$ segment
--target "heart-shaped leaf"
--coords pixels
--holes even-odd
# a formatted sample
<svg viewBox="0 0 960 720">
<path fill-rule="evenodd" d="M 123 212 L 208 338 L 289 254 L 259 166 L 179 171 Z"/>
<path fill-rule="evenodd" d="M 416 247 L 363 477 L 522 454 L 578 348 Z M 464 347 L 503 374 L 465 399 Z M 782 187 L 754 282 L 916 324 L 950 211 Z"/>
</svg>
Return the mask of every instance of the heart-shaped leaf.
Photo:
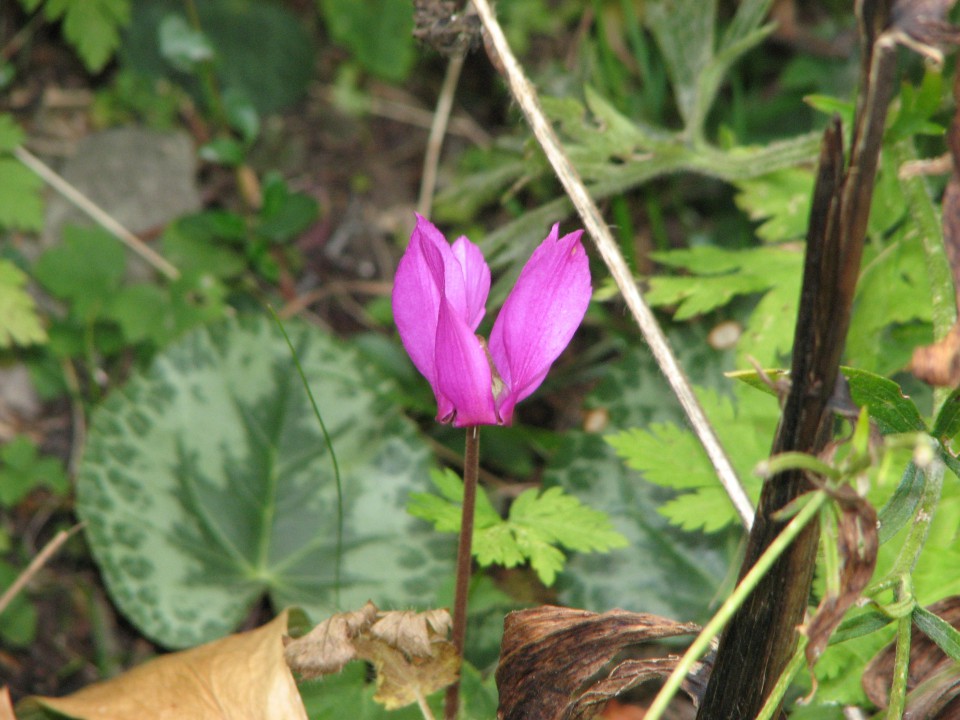
<svg viewBox="0 0 960 720">
<path fill-rule="evenodd" d="M 337 599 L 337 490 L 329 454 L 287 346 L 277 326 L 263 318 L 248 318 L 193 332 L 157 357 L 149 371 L 135 376 L 93 413 L 85 457 L 78 476 L 78 513 L 85 522 L 92 550 L 118 606 L 144 633 L 166 646 L 190 646 L 230 632 L 265 593 L 276 608 L 298 604 L 316 619 L 333 613 Z M 288 332 L 332 439 L 342 474 L 344 516 L 339 601 L 344 606 L 360 606 L 370 598 L 383 607 L 433 604 L 437 578 L 452 570 L 449 544 L 404 512 L 408 492 L 426 488 L 428 450 L 388 396 L 390 384 L 365 364 L 347 344 L 312 327 L 291 323 Z"/>
</svg>

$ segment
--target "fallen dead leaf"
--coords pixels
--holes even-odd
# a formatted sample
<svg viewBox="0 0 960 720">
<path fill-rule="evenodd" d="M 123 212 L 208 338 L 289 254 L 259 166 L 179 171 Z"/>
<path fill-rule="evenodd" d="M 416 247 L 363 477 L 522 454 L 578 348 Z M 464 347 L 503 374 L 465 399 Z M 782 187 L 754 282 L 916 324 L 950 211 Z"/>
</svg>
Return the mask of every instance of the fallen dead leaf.
<svg viewBox="0 0 960 720">
<path fill-rule="evenodd" d="M 182 720 L 186 718 L 245 720 L 308 720 L 294 679 L 285 661 L 282 639 L 287 630 L 287 612 L 285 611 L 271 622 L 253 631 L 237 634 L 191 649 L 159 657 L 113 679 L 95 684 L 63 698 L 32 696 L 18 704 L 17 712 L 50 710 L 72 718 L 104 720 Z"/>
<path fill-rule="evenodd" d="M 499 667 L 495 675 L 500 694 L 499 720 L 577 720 L 590 717 L 618 694 L 647 680 L 666 677 L 676 664 L 677 657 L 622 661 L 602 678 L 596 680 L 596 675 L 626 647 L 648 641 L 698 632 L 699 627 L 691 623 L 680 623 L 650 614 L 614 610 L 601 614 L 569 608 L 544 606 L 511 613 L 506 618 Z"/>
<path fill-rule="evenodd" d="M 304 637 L 286 640 L 286 657 L 291 669 L 306 679 L 338 672 L 352 659 L 364 659 L 373 664 L 377 674 L 377 692 L 373 698 L 390 710 L 407 706 L 456 681 L 459 668 L 459 659 L 454 646 L 448 639 L 451 619 L 448 611 L 440 609 L 419 613 L 411 611 L 380 611 L 370 602 L 360 610 L 335 615 L 321 623 Z"/>
</svg>

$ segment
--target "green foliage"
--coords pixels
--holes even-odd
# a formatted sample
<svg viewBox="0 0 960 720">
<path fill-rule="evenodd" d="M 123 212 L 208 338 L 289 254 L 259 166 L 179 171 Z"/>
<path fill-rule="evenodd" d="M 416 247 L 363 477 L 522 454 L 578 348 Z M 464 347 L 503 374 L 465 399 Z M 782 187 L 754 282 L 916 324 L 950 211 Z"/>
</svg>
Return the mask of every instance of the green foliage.
<svg viewBox="0 0 960 720">
<path fill-rule="evenodd" d="M 0 229 L 4 227 L 29 231 L 37 231 L 42 228 L 43 214 L 40 192 L 43 183 L 36 175 L 8 154 L 23 142 L 24 133 L 9 114 L 0 114 Z"/>
<path fill-rule="evenodd" d="M 208 104 L 208 110 L 213 110 L 216 102 L 198 80 L 196 63 L 203 58 L 204 37 L 213 54 L 217 85 L 223 93 L 238 92 L 249 98 L 260 114 L 273 113 L 288 107 L 303 97 L 312 75 L 314 55 L 311 39 L 301 21 L 281 4 L 260 2 L 234 2 L 230 0 L 196 0 L 200 29 L 193 28 L 183 17 L 183 3 L 178 0 L 138 0 L 134 5 L 130 27 L 120 51 L 121 67 L 151 79 L 164 78 L 185 88 Z M 163 51 L 162 32 L 166 26 L 166 55 Z M 172 16 L 179 17 L 176 21 L 167 20 Z"/>
<path fill-rule="evenodd" d="M 646 21 L 659 46 L 672 81 L 676 103 L 690 138 L 698 138 L 701 134 L 707 113 L 731 65 L 745 52 L 762 41 L 774 29 L 771 25 L 760 27 L 770 0 L 749 0 L 740 4 L 734 18 L 721 37 L 719 44 L 715 41 L 716 0 L 682 0 L 675 2 L 660 1 L 647 3 Z"/>
<path fill-rule="evenodd" d="M 34 300 L 26 290 L 27 276 L 13 263 L 0 257 L 0 348 L 8 348 L 15 345 L 23 346 L 45 342 L 48 337 L 38 316 Z"/>
<path fill-rule="evenodd" d="M 20 500 L 37 487 L 47 487 L 61 495 L 67 492 L 69 485 L 62 463 L 53 457 L 45 457 L 38 454 L 36 444 L 26 436 L 19 435 L 4 444 L 0 449 L 0 505 L 10 507 L 16 505 Z"/>
<path fill-rule="evenodd" d="M 36 635 L 38 616 L 36 607 L 21 593 L 0 614 L 0 639 L 10 646 L 17 648 L 27 647 L 33 643 Z M 19 571 L 7 562 L 0 560 L 0 588 L 9 588 L 19 575 Z"/>
<path fill-rule="evenodd" d="M 652 306 L 678 305 L 675 320 L 683 320 L 724 307 L 737 295 L 763 295 L 750 314 L 740 347 L 760 362 L 774 365 L 791 347 L 803 258 L 799 248 L 764 247 L 740 250 L 728 250 L 708 245 L 694 248 L 653 253 L 653 257 L 663 265 L 683 269 L 695 277 L 658 275 L 650 279 L 650 289 L 645 297 Z"/>
<path fill-rule="evenodd" d="M 362 661 L 346 664 L 342 672 L 325 677 L 321 680 L 301 683 L 299 688 L 309 720 L 339 720 L 347 717 L 357 720 L 422 720 L 424 714 L 414 705 L 387 711 L 382 704 L 372 700 L 377 686 L 367 678 L 367 669 Z M 496 716 L 497 695 L 493 672 L 485 677 L 469 663 L 465 663 L 461 670 L 461 716 L 465 720 L 483 720 Z M 443 693 L 439 692 L 429 697 L 429 704 L 436 718 L 442 716 Z"/>
<path fill-rule="evenodd" d="M 508 519 L 502 519 L 493 507 L 484 490 L 478 487 L 473 544 L 473 553 L 481 567 L 499 565 L 509 568 L 528 562 L 543 583 L 550 587 L 567 561 L 560 548 L 576 552 L 605 552 L 611 549 L 626 546 L 627 540 L 613 529 L 606 514 L 585 506 L 556 486 L 542 492 L 531 488 L 520 494 L 511 504 Z M 427 493 L 412 493 L 408 507 L 409 514 L 432 523 L 439 532 L 458 532 L 460 527 L 463 486 L 454 472 L 448 470 L 431 472 L 432 482 L 440 492 L 440 496 Z"/>
<path fill-rule="evenodd" d="M 229 632 L 265 594 L 276 608 L 301 605 L 316 621 L 334 610 L 337 497 L 329 457 L 306 393 L 297 376 L 287 346 L 274 323 L 262 318 L 246 318 L 194 331 L 156 356 L 149 370 L 138 374 L 93 411 L 85 454 L 77 479 L 77 513 L 87 524 L 88 540 L 116 604 L 145 634 L 168 646 L 190 646 Z M 390 399 L 389 385 L 344 342 L 308 326 L 290 322 L 287 329 L 332 438 L 343 478 L 344 504 L 343 571 L 338 596 L 343 607 L 358 607 L 371 598 L 382 608 L 433 604 L 437 579 L 451 570 L 450 548 L 403 513 L 405 498 L 426 480 L 428 449 Z"/>
<path fill-rule="evenodd" d="M 190 328 L 222 316 L 225 307 L 226 289 L 209 268 L 196 263 L 176 281 L 162 285 L 147 282 L 126 283 L 124 279 L 126 264 L 125 248 L 113 236 L 98 228 L 68 227 L 64 230 L 62 242 L 46 251 L 36 262 L 33 269 L 34 278 L 52 295 L 66 303 L 66 314 L 50 321 L 51 350 L 60 357 L 85 356 L 91 360 L 94 352 L 109 356 L 117 354 L 126 346 L 144 343 L 154 348 L 163 345 Z M 216 252 L 205 248 L 202 252 L 205 258 L 222 259 Z M 221 274 L 229 270 L 229 264 L 225 262 L 215 270 Z M 177 234 L 175 225 L 167 234 Z"/>
<path fill-rule="evenodd" d="M 34 277 L 54 296 L 70 303 L 70 314 L 82 323 L 90 323 L 102 314 L 121 284 L 125 269 L 125 258 L 123 245 L 115 238 L 102 229 L 70 226 L 64 229 L 62 242 L 46 251 L 36 262 L 33 269 Z"/>
<path fill-rule="evenodd" d="M 45 17 L 51 21 L 61 20 L 64 37 L 74 48 L 88 70 L 95 72 L 101 71 L 120 45 L 120 30 L 130 21 L 130 0 L 20 0 L 21 5 L 28 11 L 36 10 L 42 3 Z"/>
<path fill-rule="evenodd" d="M 669 422 L 655 422 L 644 428 L 629 429 L 605 438 L 629 467 L 642 473 L 644 480 L 678 491 L 678 495 L 656 509 L 672 523 L 688 531 L 714 532 L 740 523 L 736 511 L 716 477 L 716 473 L 700 443 L 691 431 Z M 761 482 L 753 471 L 758 462 L 767 457 L 777 416 L 776 404 L 758 393 L 734 387 L 734 399 L 702 388 L 698 393 L 698 397 L 728 452 L 742 482 L 754 502 L 759 496 Z"/>
<path fill-rule="evenodd" d="M 806 168 L 788 168 L 754 178 L 745 179 L 735 182 L 739 192 L 736 198 L 737 205 L 753 220 L 762 221 L 756 230 L 757 237 L 768 242 L 775 242 L 803 238 L 806 233 L 810 209 L 810 200 L 814 179 L 813 172 Z"/>
<path fill-rule="evenodd" d="M 138 123 L 160 130 L 168 130 L 176 126 L 179 119 L 179 112 L 186 98 L 185 92 L 165 79 L 147 76 L 131 70 L 120 70 L 113 77 L 110 85 L 96 93 L 91 111 L 94 124 L 100 127 Z"/>
<path fill-rule="evenodd" d="M 334 41 L 348 48 L 364 69 L 386 80 L 397 81 L 405 80 L 411 69 L 415 58 L 412 34 L 413 22 L 413 7 L 404 0 L 316 0 Z"/>
</svg>

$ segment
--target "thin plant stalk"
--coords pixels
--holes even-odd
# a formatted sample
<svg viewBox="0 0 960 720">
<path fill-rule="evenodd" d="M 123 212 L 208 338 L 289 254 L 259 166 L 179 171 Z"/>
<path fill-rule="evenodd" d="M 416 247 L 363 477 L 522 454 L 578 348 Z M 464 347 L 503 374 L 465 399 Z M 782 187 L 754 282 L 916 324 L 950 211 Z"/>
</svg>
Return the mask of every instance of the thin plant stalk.
<svg viewBox="0 0 960 720">
<path fill-rule="evenodd" d="M 659 720 L 694 664 L 707 650 L 712 640 L 723 629 L 777 559 L 790 545 L 811 520 L 816 517 L 828 497 L 825 491 L 812 492 L 804 505 L 784 529 L 774 540 L 703 629 L 680 660 L 664 684 L 647 712 L 646 720 Z"/>
<path fill-rule="evenodd" d="M 462 666 L 466 631 L 467 615 L 467 603 L 472 564 L 472 540 L 479 466 L 479 426 L 467 427 L 464 460 L 464 491 L 461 523 L 458 546 L 453 617 L 452 640 Z M 459 679 L 448 687 L 445 699 L 444 720 L 453 720 L 457 717 L 459 702 Z"/>
<path fill-rule="evenodd" d="M 746 528 L 751 529 L 754 516 L 753 504 L 743 487 L 715 431 L 698 400 L 653 312 L 640 293 L 635 280 L 596 204 L 562 146 L 550 122 L 542 110 L 536 90 L 525 74 L 509 45 L 489 0 L 472 0 L 498 58 L 512 94 L 525 116 L 537 141 L 544 152 L 570 200 L 580 215 L 601 256 L 659 365 L 686 414 L 695 433 L 717 473 L 719 481 L 730 498 Z"/>
</svg>

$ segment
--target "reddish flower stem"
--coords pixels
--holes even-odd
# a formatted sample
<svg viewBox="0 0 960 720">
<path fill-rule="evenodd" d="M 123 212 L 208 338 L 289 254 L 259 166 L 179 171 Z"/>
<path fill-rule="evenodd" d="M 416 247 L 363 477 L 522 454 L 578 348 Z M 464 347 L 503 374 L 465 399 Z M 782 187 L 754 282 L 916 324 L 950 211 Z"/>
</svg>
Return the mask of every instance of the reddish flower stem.
<svg viewBox="0 0 960 720">
<path fill-rule="evenodd" d="M 467 427 L 464 460 L 464 490 L 461 525 L 458 546 L 452 634 L 452 640 L 462 664 L 467 620 L 467 602 L 472 564 L 472 539 L 479 465 L 479 426 Z M 459 711 L 459 679 L 447 688 L 444 712 L 445 720 L 455 720 Z"/>
</svg>

